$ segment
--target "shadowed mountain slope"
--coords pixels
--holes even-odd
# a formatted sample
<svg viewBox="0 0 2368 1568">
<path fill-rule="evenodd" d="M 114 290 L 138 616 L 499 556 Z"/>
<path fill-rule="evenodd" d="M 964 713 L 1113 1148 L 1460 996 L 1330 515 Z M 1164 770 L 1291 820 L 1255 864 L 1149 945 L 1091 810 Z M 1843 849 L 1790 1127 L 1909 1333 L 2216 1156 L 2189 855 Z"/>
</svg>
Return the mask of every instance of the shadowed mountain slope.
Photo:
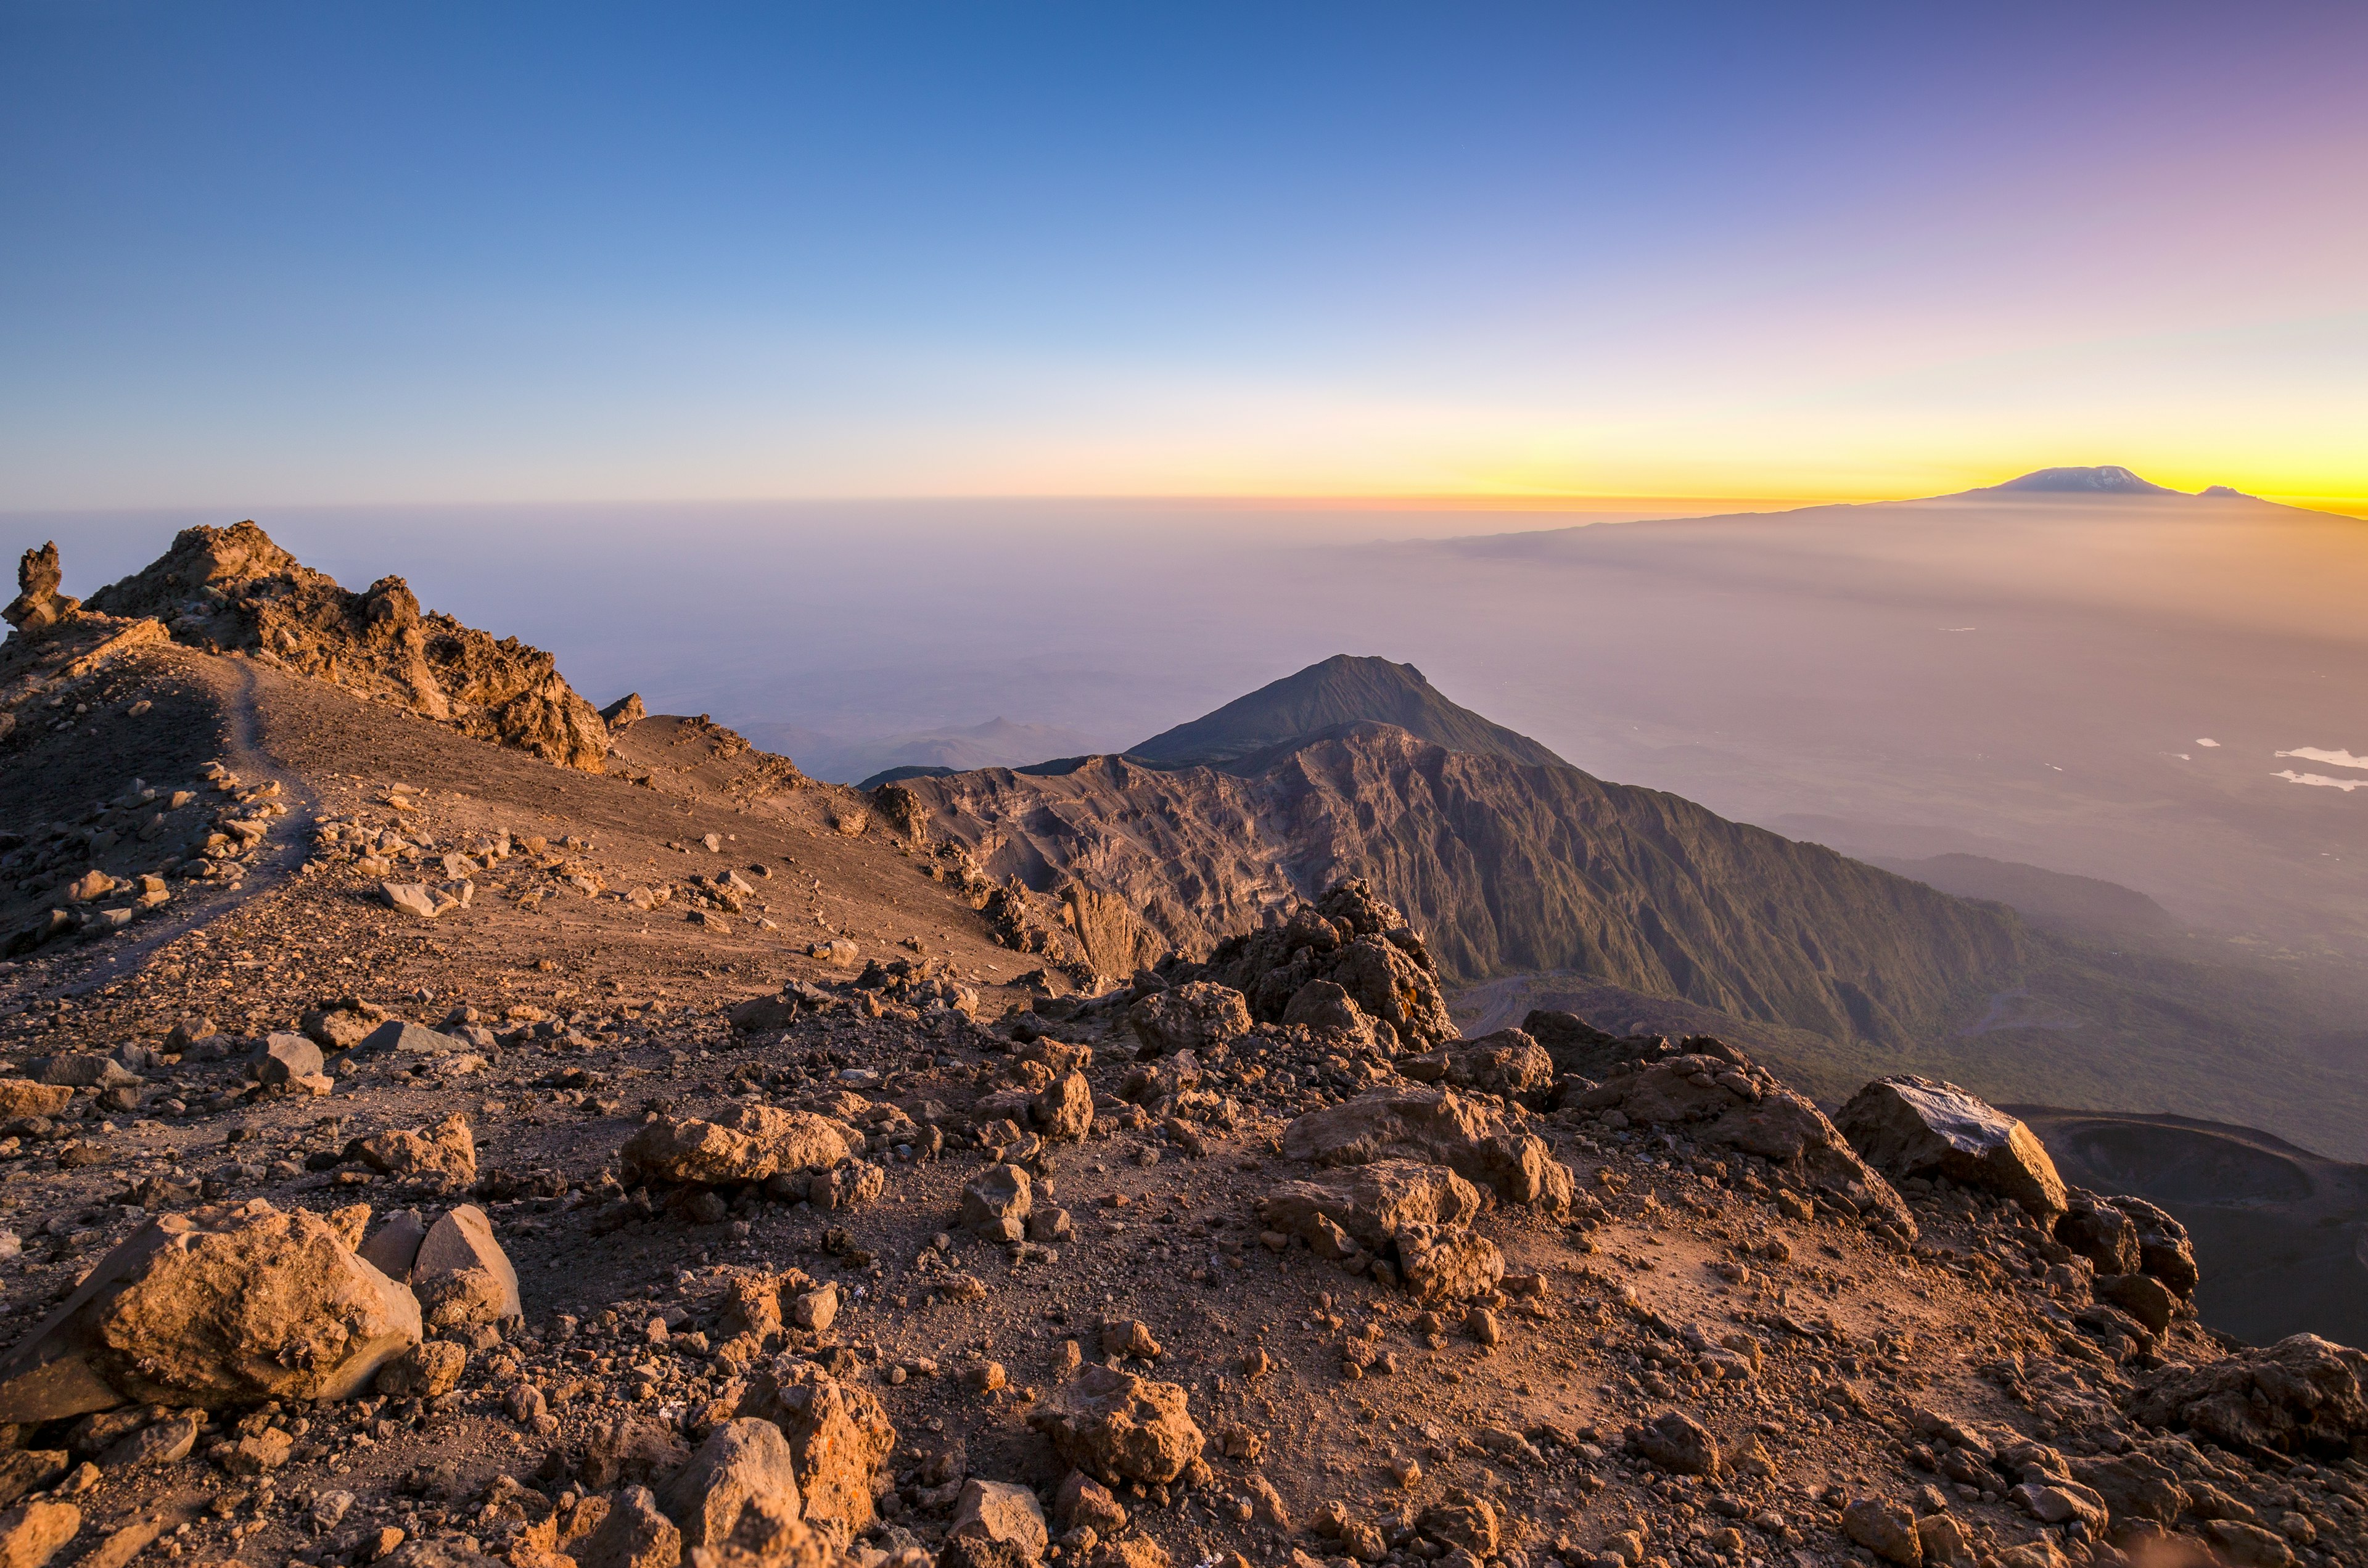
<svg viewBox="0 0 2368 1568">
<path fill-rule="evenodd" d="M 1449 750 L 1539 766 L 1565 766 L 1550 749 L 1446 699 L 1414 666 L 1383 659 L 1342 654 L 1328 658 L 1131 748 L 1129 757 L 1160 767 L 1227 766 L 1344 723 L 1365 721 L 1392 725 Z"/>
<path fill-rule="evenodd" d="M 1388 724 L 1350 722 L 1218 768 L 1155 768 L 1107 756 L 1052 777 L 998 769 L 905 782 L 935 834 L 964 842 L 987 873 L 1077 904 L 1073 883 L 1138 912 L 1139 926 L 1098 927 L 1069 916 L 1097 970 L 1122 973 L 1172 949 L 1197 958 L 1227 933 L 1258 927 L 1297 894 L 1361 875 L 1415 920 L 1452 977 L 1465 980 L 1529 970 L 1572 969 L 1632 990 L 1680 997 L 1733 1016 L 1896 1046 L 1927 1034 L 2016 970 L 2025 938 L 2009 911 L 1965 903 L 1826 850 L 1728 821 L 1674 795 L 1606 783 L 1575 768 L 1456 751 Z"/>
</svg>

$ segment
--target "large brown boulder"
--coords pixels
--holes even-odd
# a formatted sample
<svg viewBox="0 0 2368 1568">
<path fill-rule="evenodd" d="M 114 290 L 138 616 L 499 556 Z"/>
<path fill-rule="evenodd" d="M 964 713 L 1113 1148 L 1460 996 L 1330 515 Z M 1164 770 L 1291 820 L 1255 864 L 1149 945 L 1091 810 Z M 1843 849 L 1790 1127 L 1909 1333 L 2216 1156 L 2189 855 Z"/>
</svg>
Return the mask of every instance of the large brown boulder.
<svg viewBox="0 0 2368 1568">
<path fill-rule="evenodd" d="M 473 1137 L 465 1116 L 455 1113 L 421 1131 L 389 1130 L 355 1140 L 346 1152 L 380 1174 L 407 1179 L 431 1179 L 463 1187 L 476 1179 L 477 1165 Z"/>
<path fill-rule="evenodd" d="M 1457 1037 L 1439 981 L 1436 960 L 1399 912 L 1375 895 L 1363 879 L 1338 882 L 1313 904 L 1299 904 L 1284 923 L 1219 942 L 1206 967 L 1208 977 L 1244 994 L 1253 1017 L 1273 1024 L 1287 1021 L 1360 1031 L 1362 1019 L 1402 1049 L 1425 1050 Z M 1319 981 L 1328 989 L 1309 991 Z"/>
<path fill-rule="evenodd" d="M 1429 1052 L 1400 1059 L 1395 1065 L 1402 1074 L 1419 1082 L 1439 1083 L 1514 1097 L 1548 1088 L 1554 1076 L 1554 1062 L 1541 1045 L 1521 1029 L 1506 1029 L 1458 1045 L 1447 1045 Z"/>
<path fill-rule="evenodd" d="M 1029 1425 L 1046 1435 L 1059 1457 L 1110 1486 L 1123 1480 L 1164 1485 L 1183 1476 L 1201 1458 L 1205 1437 L 1190 1415 L 1185 1390 L 1174 1384 L 1156 1381 L 1093 1364 L 1076 1380 L 1029 1415 Z"/>
<path fill-rule="evenodd" d="M 1185 1050 L 1201 1052 L 1249 1032 L 1252 1023 L 1247 1004 L 1240 991 L 1210 982 L 1194 982 L 1138 999 L 1129 1009 L 1125 1020 L 1146 1048 L 1164 1055 Z"/>
<path fill-rule="evenodd" d="M 2267 1347 L 2243 1349 L 2200 1367 L 2177 1363 L 2152 1374 L 2139 1388 L 2131 1407 L 2134 1418 L 2151 1426 L 2195 1431 L 2240 1455 L 2262 1447 L 2285 1453 L 2348 1457 L 2354 1443 L 2368 1439 L 2368 1353 L 2305 1334 L 2291 1336 Z"/>
<path fill-rule="evenodd" d="M 1505 1200 L 1558 1211 L 1569 1206 L 1576 1187 L 1568 1168 L 1554 1161 L 1543 1139 L 1509 1129 L 1501 1114 L 1450 1089 L 1398 1089 L 1385 1086 L 1297 1118 L 1286 1131 L 1281 1146 L 1285 1157 L 1327 1167 L 1353 1166 L 1385 1158 L 1411 1158 L 1443 1165 Z"/>
<path fill-rule="evenodd" d="M 1288 1234 L 1316 1238 L 1320 1218 L 1374 1251 L 1383 1251 L 1411 1226 L 1466 1225 L 1481 1212 L 1484 1200 L 1478 1190 L 1447 1165 L 1404 1159 L 1383 1159 L 1278 1185 L 1264 1200 L 1260 1210 L 1269 1228 Z"/>
<path fill-rule="evenodd" d="M 137 1402 L 215 1407 L 283 1400 L 342 1399 L 366 1389 L 380 1368 L 420 1341 L 423 1321 L 412 1291 L 357 1256 L 341 1230 L 309 1211 L 279 1212 L 258 1199 L 240 1209 L 161 1216 L 107 1255 L 53 1315 L 0 1367 L 0 1422 L 36 1422 Z"/>
<path fill-rule="evenodd" d="M 724 1423 L 710 1433 L 684 1468 L 657 1494 L 660 1506 L 680 1529 L 684 1542 L 690 1547 L 720 1548 L 731 1541 L 746 1510 L 787 1520 L 802 1517 L 802 1501 L 790 1447 L 780 1428 L 769 1421 L 740 1417 Z"/>
<path fill-rule="evenodd" d="M 624 1179 L 630 1184 L 643 1182 L 723 1186 L 760 1182 L 777 1173 L 831 1170 L 851 1157 L 848 1141 L 833 1123 L 819 1115 L 758 1105 L 739 1105 L 710 1119 L 663 1118 L 640 1129 L 620 1152 Z"/>
<path fill-rule="evenodd" d="M 738 1415 L 768 1420 L 782 1430 L 793 1459 L 805 1522 L 843 1545 L 871 1526 L 876 1476 L 895 1445 L 896 1433 L 880 1402 L 863 1388 L 837 1380 L 811 1362 L 784 1357 L 772 1370 L 752 1380 L 738 1406 Z"/>
<path fill-rule="evenodd" d="M 1892 1180 L 1943 1176 L 1954 1183 L 1997 1192 L 2046 1222 L 2066 1210 L 2066 1189 L 2045 1149 L 2027 1126 L 1957 1085 L 1912 1075 L 1898 1075 L 1871 1082 L 1841 1108 L 1835 1123 L 1861 1158 Z"/>
</svg>

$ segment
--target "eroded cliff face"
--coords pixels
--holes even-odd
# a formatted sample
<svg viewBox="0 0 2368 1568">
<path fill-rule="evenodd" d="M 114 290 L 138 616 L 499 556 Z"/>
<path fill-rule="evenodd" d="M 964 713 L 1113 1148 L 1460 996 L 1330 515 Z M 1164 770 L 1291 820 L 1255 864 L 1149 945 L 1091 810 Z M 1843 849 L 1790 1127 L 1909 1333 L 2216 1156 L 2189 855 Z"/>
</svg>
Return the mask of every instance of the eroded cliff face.
<svg viewBox="0 0 2368 1568">
<path fill-rule="evenodd" d="M 1447 751 L 1388 725 L 1360 724 L 1326 732 L 1242 775 L 1199 767 L 1165 772 L 1103 756 L 1056 777 L 995 769 L 905 782 L 935 836 L 962 844 L 986 877 L 1082 905 L 1094 894 L 1115 895 L 1137 914 L 1126 953 L 1096 951 L 1093 928 L 1071 921 L 1097 971 L 1122 974 L 1144 963 L 1148 935 L 1185 958 L 1204 959 L 1221 938 L 1279 920 L 1293 901 L 1360 876 L 1417 925 L 1449 976 L 1461 981 L 1524 971 L 1572 970 L 1638 991 L 1684 997 L 1730 1015 L 1893 1046 L 1932 1033 L 1972 997 L 2008 976 L 2023 958 L 2021 928 L 2006 910 L 1956 900 L 1822 848 L 1725 820 L 1674 795 L 1602 782 L 1578 770 Z"/>
<path fill-rule="evenodd" d="M 184 530 L 161 560 L 91 596 L 90 613 L 157 619 L 176 642 L 211 653 L 242 653 L 409 709 L 481 739 L 523 749 L 563 767 L 599 770 L 609 738 L 600 715 L 558 674 L 552 655 L 509 638 L 497 639 L 442 614 L 425 613 L 401 576 L 385 576 L 359 594 L 344 589 L 326 574 L 306 568 L 250 520 L 224 528 L 199 527 Z"/>
</svg>

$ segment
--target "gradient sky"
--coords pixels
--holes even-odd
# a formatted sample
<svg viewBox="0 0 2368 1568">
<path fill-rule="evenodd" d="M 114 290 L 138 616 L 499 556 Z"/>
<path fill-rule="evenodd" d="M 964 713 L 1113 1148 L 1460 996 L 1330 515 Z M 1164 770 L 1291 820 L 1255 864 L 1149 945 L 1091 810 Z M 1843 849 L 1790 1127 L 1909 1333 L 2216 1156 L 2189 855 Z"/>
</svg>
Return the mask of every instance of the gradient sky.
<svg viewBox="0 0 2368 1568">
<path fill-rule="evenodd" d="M 0 507 L 933 494 L 1580 494 L 1852 498 L 1951 491 L 2048 463 L 2123 462 L 2164 483 L 2368 507 L 2368 8 L 2354 5 L 1150 6 L 121 5 L 4 0 L 0 26 Z"/>
</svg>

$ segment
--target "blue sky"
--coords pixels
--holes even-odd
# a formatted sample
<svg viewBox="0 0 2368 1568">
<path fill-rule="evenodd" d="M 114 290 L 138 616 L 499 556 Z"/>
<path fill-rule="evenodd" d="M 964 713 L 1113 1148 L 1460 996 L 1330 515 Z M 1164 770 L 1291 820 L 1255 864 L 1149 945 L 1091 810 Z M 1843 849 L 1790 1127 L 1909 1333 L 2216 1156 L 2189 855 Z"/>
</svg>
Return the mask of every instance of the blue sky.
<svg viewBox="0 0 2368 1568">
<path fill-rule="evenodd" d="M 2368 224 L 2356 187 L 2368 160 L 2367 12 L 2356 7 L 1488 6 L 199 6 L 0 4 L 0 507 L 986 494 L 1658 494 L 1823 497 L 1929 493 L 2053 461 L 2123 461 L 2165 479 L 2314 497 L 2368 497 Z"/>
</svg>

